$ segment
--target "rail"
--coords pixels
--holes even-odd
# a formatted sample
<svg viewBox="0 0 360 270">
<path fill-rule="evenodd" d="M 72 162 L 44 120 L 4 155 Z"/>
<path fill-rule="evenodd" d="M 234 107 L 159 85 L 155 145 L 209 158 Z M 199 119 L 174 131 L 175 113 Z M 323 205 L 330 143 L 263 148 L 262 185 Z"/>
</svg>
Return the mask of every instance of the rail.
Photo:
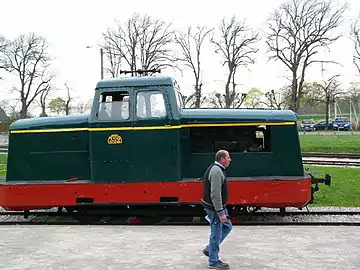
<svg viewBox="0 0 360 270">
<path fill-rule="evenodd" d="M 0 153 L 5 154 L 9 153 L 8 152 L 8 145 L 0 145 Z"/>
<path fill-rule="evenodd" d="M 174 217 L 174 220 L 170 217 L 158 217 L 154 219 L 150 217 L 147 219 L 146 217 L 132 218 L 120 215 L 113 215 L 104 217 L 100 220 L 91 220 L 91 214 L 88 219 L 80 220 L 69 219 L 69 217 L 76 217 L 75 213 L 61 212 L 49 212 L 30 212 L 23 218 L 18 217 L 26 214 L 23 212 L 0 212 L 1 219 L 0 225 L 82 225 L 86 224 L 91 225 L 132 225 L 139 226 L 143 225 L 172 226 L 176 225 L 193 226 L 208 226 L 208 223 L 203 219 L 196 217 Z M 285 214 L 286 218 L 283 217 L 280 212 L 266 212 L 252 213 L 246 217 L 240 216 L 232 219 L 233 226 L 249 226 L 253 225 L 258 226 L 320 226 L 360 226 L 360 211 L 325 211 L 303 212 L 299 211 L 289 212 Z M 347 220 L 344 220 L 345 216 Z"/>
<path fill-rule="evenodd" d="M 327 158 L 346 159 L 360 159 L 360 154 L 355 154 L 337 153 L 333 153 L 315 152 L 302 152 L 302 157 L 309 158 Z M 8 151 L 8 145 L 6 144 L 0 144 L 0 153 L 7 153 Z"/>
</svg>

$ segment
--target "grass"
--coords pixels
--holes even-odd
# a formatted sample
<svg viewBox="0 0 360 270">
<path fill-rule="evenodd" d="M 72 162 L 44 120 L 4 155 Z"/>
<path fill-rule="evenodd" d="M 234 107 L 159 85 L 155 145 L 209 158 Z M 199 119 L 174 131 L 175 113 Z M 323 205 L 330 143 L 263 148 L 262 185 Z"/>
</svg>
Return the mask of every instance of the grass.
<svg viewBox="0 0 360 270">
<path fill-rule="evenodd" d="M 316 152 L 339 153 L 360 153 L 360 136 L 346 135 L 318 135 L 314 136 L 314 135 L 309 136 L 303 135 L 299 136 L 301 148 L 301 152 Z"/>
<path fill-rule="evenodd" d="M 332 179 L 330 187 L 323 184 L 319 184 L 320 190 L 314 194 L 314 203 L 310 206 L 332 206 L 355 207 L 360 207 L 360 176 L 358 168 L 341 168 L 331 167 L 309 166 L 304 166 L 313 172 L 319 172 L 320 174 L 316 173 L 312 174 L 315 176 L 324 177 L 325 172 L 331 175 Z"/>
<path fill-rule="evenodd" d="M 0 164 L 4 164 L 5 165 L 0 165 L 0 176 L 4 176 L 6 171 L 6 165 L 7 155 L 1 154 L 0 155 Z"/>
</svg>

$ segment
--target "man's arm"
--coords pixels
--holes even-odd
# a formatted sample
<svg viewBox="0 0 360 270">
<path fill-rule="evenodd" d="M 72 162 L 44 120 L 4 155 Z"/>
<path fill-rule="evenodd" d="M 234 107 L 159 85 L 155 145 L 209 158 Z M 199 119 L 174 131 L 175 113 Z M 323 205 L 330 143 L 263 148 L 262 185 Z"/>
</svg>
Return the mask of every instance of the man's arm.
<svg viewBox="0 0 360 270">
<path fill-rule="evenodd" d="M 222 193 L 221 195 L 222 189 L 222 184 L 224 180 L 224 178 L 221 169 L 215 166 L 210 172 L 209 176 L 209 180 L 211 184 L 211 189 L 210 196 L 215 209 L 217 212 L 219 217 L 225 215 L 225 210 L 223 209 L 222 198 Z"/>
</svg>

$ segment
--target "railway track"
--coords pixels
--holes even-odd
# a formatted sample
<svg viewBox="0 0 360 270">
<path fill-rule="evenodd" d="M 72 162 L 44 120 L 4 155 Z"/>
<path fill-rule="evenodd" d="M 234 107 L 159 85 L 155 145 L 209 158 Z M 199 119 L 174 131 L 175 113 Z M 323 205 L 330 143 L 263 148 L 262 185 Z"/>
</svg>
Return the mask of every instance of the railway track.
<svg viewBox="0 0 360 270">
<path fill-rule="evenodd" d="M 331 153 L 313 152 L 302 152 L 302 157 L 317 158 L 323 157 L 324 158 L 329 158 L 346 159 L 360 159 L 360 154 L 354 154 L 336 153 Z"/>
<path fill-rule="evenodd" d="M 106 216 L 97 221 L 91 221 L 91 215 L 87 221 L 77 221 L 72 218 L 73 213 L 63 212 L 32 212 L 28 213 L 28 217 L 20 220 L 13 220 L 12 217 L 17 216 L 17 218 L 24 215 L 24 212 L 0 212 L 0 225 L 89 225 L 116 225 L 147 226 L 151 225 L 160 226 L 208 226 L 207 221 L 202 218 L 196 217 L 154 218 L 131 218 L 119 215 Z M 360 226 L 360 211 L 334 211 L 330 212 L 326 211 L 303 212 L 299 211 L 291 212 L 286 212 L 285 216 L 281 216 L 280 212 L 256 212 L 246 216 L 241 216 L 236 219 L 232 219 L 233 226 Z M 304 219 L 308 216 L 308 220 Z M 348 220 L 343 220 L 345 218 Z"/>
<path fill-rule="evenodd" d="M 152 224 L 154 223 L 131 224 L 123 222 L 117 222 L 86 224 L 81 224 L 74 221 L 50 222 L 46 221 L 40 222 L 41 221 L 35 222 L 29 222 L 23 221 L 21 222 L 11 221 L 7 222 L 1 222 L 0 225 L 14 226 L 41 225 L 55 225 L 59 226 L 60 225 L 64 226 L 75 225 L 91 225 L 95 226 L 98 225 L 104 226 L 108 225 L 113 226 L 117 225 L 118 226 L 164 226 L 209 226 L 203 222 L 195 222 L 191 223 L 185 222 L 175 222 Z M 356 221 L 357 222 L 260 222 L 262 223 L 256 222 L 251 222 L 233 223 L 233 226 L 360 226 L 360 222 Z"/>
<path fill-rule="evenodd" d="M 69 212 L 46 211 L 32 211 L 27 213 L 22 211 L 4 211 L 0 212 L 0 216 L 48 216 L 52 217 L 59 216 L 72 216 L 73 213 Z M 360 211 L 311 211 L 287 211 L 284 216 L 290 216 L 313 215 L 319 215 L 323 216 L 328 215 L 332 216 L 334 215 L 339 216 L 346 215 L 350 216 L 355 215 L 360 215 Z M 250 217 L 259 216 L 281 216 L 282 214 L 278 211 L 263 211 L 259 212 L 255 212 L 247 215 Z M 118 217 L 124 217 L 124 214 L 116 214 L 116 213 L 111 216 Z"/>
<path fill-rule="evenodd" d="M 360 154 L 355 154 L 337 153 L 332 153 L 314 152 L 302 152 L 302 157 L 311 158 L 320 158 L 320 157 L 324 158 L 328 158 L 347 159 L 360 159 Z M 0 144 L 0 153 L 7 153 L 8 151 L 8 145 L 6 144 Z"/>
<path fill-rule="evenodd" d="M 0 155 L 2 153 L 3 154 L 7 154 L 8 150 L 8 145 L 0 145 Z"/>
<path fill-rule="evenodd" d="M 356 160 L 342 159 L 335 159 L 317 158 L 303 158 L 303 164 L 312 165 L 318 165 L 335 166 L 339 166 L 356 167 L 360 167 L 360 159 Z"/>
</svg>

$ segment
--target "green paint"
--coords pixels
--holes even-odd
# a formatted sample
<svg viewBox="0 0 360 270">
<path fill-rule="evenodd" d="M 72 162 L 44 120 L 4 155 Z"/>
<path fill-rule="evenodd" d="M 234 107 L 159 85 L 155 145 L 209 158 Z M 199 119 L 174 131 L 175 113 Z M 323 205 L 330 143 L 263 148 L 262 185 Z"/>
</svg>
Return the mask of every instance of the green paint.
<svg viewBox="0 0 360 270">
<path fill-rule="evenodd" d="M 182 109 L 176 85 L 171 78 L 162 76 L 104 80 L 98 83 L 95 90 L 93 107 L 90 115 L 52 117 L 20 120 L 11 125 L 10 131 L 82 128 L 86 130 L 58 132 L 24 133 L 10 133 L 7 181 L 32 180 L 60 180 L 72 178 L 89 179 L 93 181 L 106 183 L 156 181 L 178 181 L 184 178 L 197 178 L 202 176 L 206 168 L 213 160 L 220 141 L 232 142 L 233 150 L 229 150 L 233 160 L 228 170 L 228 176 L 298 176 L 303 174 L 298 133 L 296 125 L 266 126 L 265 137 L 267 148 L 259 152 L 243 152 L 260 139 L 256 138 L 254 121 L 260 125 L 277 122 L 296 122 L 297 116 L 292 111 L 237 109 Z M 223 124 L 226 123 L 253 123 L 250 127 L 189 127 L 186 125 L 211 124 Z M 108 144 L 108 138 L 112 135 L 122 136 L 121 144 Z M 159 104 L 156 112 L 152 104 L 155 100 Z M 128 130 L 106 130 L 119 127 L 126 128 Z M 151 130 L 141 130 L 140 127 L 156 127 Z M 177 129 L 165 128 L 172 126 L 182 127 Z M 104 114 L 100 109 L 106 109 Z M 155 129 L 160 126 L 164 129 Z"/>
</svg>

